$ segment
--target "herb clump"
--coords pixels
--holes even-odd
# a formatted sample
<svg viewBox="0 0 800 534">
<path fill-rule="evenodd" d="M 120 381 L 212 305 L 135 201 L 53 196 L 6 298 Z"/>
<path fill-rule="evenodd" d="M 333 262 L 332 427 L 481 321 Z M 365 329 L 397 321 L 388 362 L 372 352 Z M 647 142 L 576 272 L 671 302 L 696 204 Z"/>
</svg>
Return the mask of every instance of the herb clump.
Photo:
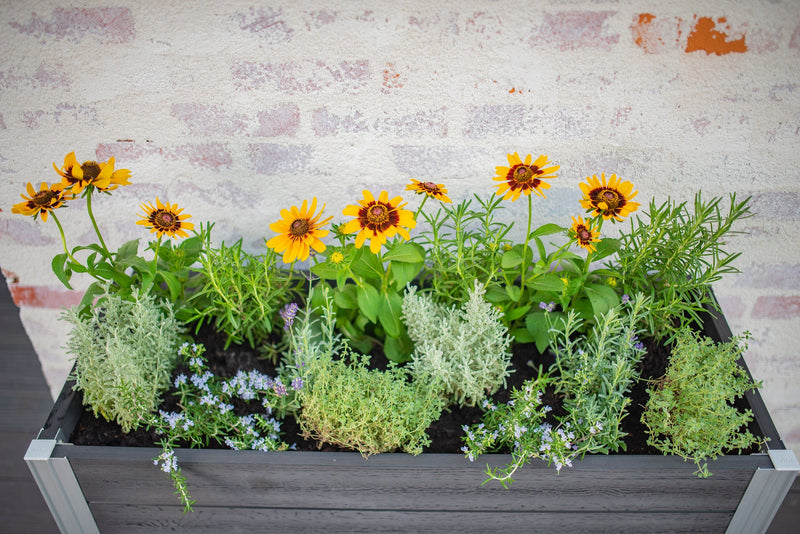
<svg viewBox="0 0 800 534">
<path fill-rule="evenodd" d="M 498 390 L 509 374 L 511 337 L 507 335 L 507 329 L 501 320 L 502 313 L 483 299 L 485 288 L 476 281 L 460 311 L 454 306 L 449 308 L 435 302 L 430 294 L 418 294 L 415 287 L 408 286 L 403 302 L 403 319 L 407 326 L 409 335 L 416 347 L 409 366 L 414 380 L 439 384 L 441 394 L 446 403 L 473 406 Z"/>
<path fill-rule="evenodd" d="M 88 315 L 82 315 L 78 307 L 73 307 L 64 312 L 60 318 L 73 325 L 67 340 L 67 352 L 73 355 L 76 363 L 72 376 L 75 380 L 75 390 L 83 392 L 83 403 L 92 407 L 94 414 L 117 422 L 125 433 L 138 428 L 159 405 L 162 393 L 168 388 L 171 374 L 175 366 L 183 327 L 175 316 L 172 305 L 168 302 L 157 302 L 153 296 L 134 289 L 128 300 L 106 289 Z"/>
<path fill-rule="evenodd" d="M 650 396 L 642 420 L 649 430 L 648 444 L 667 454 L 674 454 L 695 462 L 698 468 L 695 474 L 704 478 L 711 476 L 705 460 L 714 459 L 725 451 L 746 449 L 760 441 L 745 428 L 753 418 L 752 410 L 741 411 L 732 405 L 735 398 L 761 385 L 753 382 L 737 363 L 745 347 L 740 344 L 742 338 L 736 337 L 729 342 L 719 344 L 688 329 L 683 329 L 678 332 L 667 373 L 648 390 Z"/>
</svg>

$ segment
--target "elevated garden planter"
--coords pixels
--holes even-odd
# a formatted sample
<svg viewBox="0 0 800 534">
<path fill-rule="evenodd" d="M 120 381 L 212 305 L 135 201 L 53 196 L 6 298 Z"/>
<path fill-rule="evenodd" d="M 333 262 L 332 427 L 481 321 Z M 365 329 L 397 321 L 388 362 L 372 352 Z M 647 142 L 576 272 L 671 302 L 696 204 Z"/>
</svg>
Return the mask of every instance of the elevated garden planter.
<svg viewBox="0 0 800 534">
<path fill-rule="evenodd" d="M 661 532 L 738 532 L 750 534 L 765 532 L 800 468 L 794 454 L 784 446 L 757 390 L 746 397 L 761 435 L 770 440 L 757 454 L 723 456 L 708 465 L 714 476 L 704 480 L 694 475 L 695 465 L 674 456 L 642 455 L 588 456 L 560 473 L 536 460 L 519 471 L 510 490 L 493 483 L 483 485 L 485 464 L 504 465 L 511 460 L 507 455 L 486 455 L 471 463 L 460 454 L 380 454 L 364 459 L 357 453 L 315 452 L 270 452 L 194 449 L 177 451 L 195 503 L 193 513 L 183 514 L 170 482 L 153 464 L 161 449 L 137 447 L 77 446 L 68 440 L 83 410 L 80 397 L 68 381 L 36 440 L 32 441 L 25 458 L 62 533 L 179 531 L 184 532 L 382 532 L 387 531 L 440 532 L 530 531 L 589 532 L 632 531 Z M 729 339 L 731 334 L 723 316 L 706 320 L 705 333 L 718 341 Z"/>
</svg>

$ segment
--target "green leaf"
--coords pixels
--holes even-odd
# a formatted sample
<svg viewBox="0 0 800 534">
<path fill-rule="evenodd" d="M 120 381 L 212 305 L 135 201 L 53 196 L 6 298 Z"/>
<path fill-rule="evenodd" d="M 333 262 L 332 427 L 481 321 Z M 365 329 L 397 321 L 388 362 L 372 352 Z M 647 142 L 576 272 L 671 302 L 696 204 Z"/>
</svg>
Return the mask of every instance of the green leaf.
<svg viewBox="0 0 800 534">
<path fill-rule="evenodd" d="M 134 239 L 123 244 L 118 250 L 115 257 L 117 262 L 121 262 L 133 257 L 137 256 L 138 252 L 139 239 Z"/>
<path fill-rule="evenodd" d="M 341 270 L 332 265 L 328 262 L 322 262 L 312 266 L 310 269 L 311 272 L 316 275 L 323 279 L 330 280 L 336 280 Z"/>
<path fill-rule="evenodd" d="M 519 265 L 523 262 L 523 257 L 520 251 L 514 248 L 510 250 L 505 252 L 502 257 L 501 262 L 501 267 L 504 269 L 512 269 Z"/>
<path fill-rule="evenodd" d="M 526 305 L 513 307 L 505 311 L 504 315 L 509 321 L 513 321 L 523 316 L 530 310 L 531 306 L 530 303 Z"/>
<path fill-rule="evenodd" d="M 382 279 L 384 275 L 384 269 L 377 255 L 372 253 L 367 247 L 363 247 L 356 252 L 351 268 L 354 273 L 366 279 Z"/>
<path fill-rule="evenodd" d="M 587 284 L 584 289 L 592 307 L 592 311 L 595 316 L 602 315 L 611 308 L 619 304 L 619 298 L 613 289 L 603 284 Z"/>
<path fill-rule="evenodd" d="M 622 244 L 620 240 L 612 238 L 604 238 L 595 244 L 596 251 L 592 254 L 591 261 L 596 261 L 605 258 L 614 254 L 621 248 Z"/>
<path fill-rule="evenodd" d="M 87 311 L 91 306 L 96 296 L 103 293 L 104 291 L 100 284 L 98 282 L 94 282 L 87 288 L 81 300 L 78 305 L 78 310 L 81 311 L 86 309 Z"/>
<path fill-rule="evenodd" d="M 424 250 L 421 246 L 414 243 L 404 242 L 396 245 L 386 252 L 382 259 L 395 262 L 420 263 L 424 261 Z"/>
<path fill-rule="evenodd" d="M 534 239 L 532 238 L 548 235 L 552 235 L 557 233 L 566 231 L 566 228 L 565 228 L 553 223 L 549 223 L 541 226 L 536 229 L 529 234 L 529 239 Z"/>
<path fill-rule="evenodd" d="M 531 343 L 535 341 L 535 339 L 533 335 L 529 333 L 527 329 L 523 328 L 517 328 L 512 331 L 511 334 L 514 339 L 516 343 Z"/>
<path fill-rule="evenodd" d="M 411 355 L 413 351 L 413 343 L 407 334 L 403 333 L 400 337 L 386 337 L 383 348 L 384 353 L 388 359 L 397 363 L 403 363 L 411 360 Z"/>
<path fill-rule="evenodd" d="M 391 261 L 391 270 L 397 290 L 401 290 L 405 287 L 407 283 L 413 281 L 422 269 L 424 263 L 411 263 L 396 261 Z"/>
<path fill-rule="evenodd" d="M 346 309 L 356 309 L 359 307 L 356 293 L 356 286 L 353 284 L 347 284 L 343 290 L 333 292 L 334 302 L 339 308 Z"/>
<path fill-rule="evenodd" d="M 376 323 L 383 304 L 383 299 L 377 289 L 373 286 L 369 284 L 363 284 L 356 287 L 356 292 L 358 307 L 362 314 L 368 318 L 372 323 Z"/>
<path fill-rule="evenodd" d="M 514 302 L 518 302 L 522 295 L 522 291 L 520 287 L 514 285 L 506 286 L 506 292 L 509 298 Z"/>
<path fill-rule="evenodd" d="M 55 255 L 51 263 L 51 267 L 53 271 L 62 284 L 69 289 L 73 289 L 69 283 L 72 273 L 67 264 L 68 257 L 67 253 Z"/>
<path fill-rule="evenodd" d="M 170 296 L 173 301 L 176 301 L 180 296 L 182 289 L 182 285 L 179 279 L 175 274 L 170 272 L 161 271 L 157 274 L 159 274 L 166 284 L 170 292 Z"/>
<path fill-rule="evenodd" d="M 537 277 L 527 282 L 530 287 L 537 290 L 546 291 L 561 292 L 565 286 L 559 275 L 554 273 L 548 273 Z"/>
<path fill-rule="evenodd" d="M 401 333 L 403 329 L 403 325 L 400 318 L 402 311 L 403 298 L 397 293 L 384 293 L 383 302 L 378 314 L 380 322 L 388 337 L 398 337 Z"/>
</svg>

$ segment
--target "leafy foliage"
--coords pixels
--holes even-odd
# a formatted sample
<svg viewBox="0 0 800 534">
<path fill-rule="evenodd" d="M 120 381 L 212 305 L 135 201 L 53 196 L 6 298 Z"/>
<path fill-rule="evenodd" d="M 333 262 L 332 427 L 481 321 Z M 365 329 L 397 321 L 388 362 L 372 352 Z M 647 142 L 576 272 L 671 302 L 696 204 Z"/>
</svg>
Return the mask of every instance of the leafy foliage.
<svg viewBox="0 0 800 534">
<path fill-rule="evenodd" d="M 736 233 L 731 229 L 736 221 L 749 217 L 748 199 L 737 203 L 735 195 L 731 195 L 727 213 L 722 210 L 722 197 L 716 197 L 706 202 L 699 192 L 695 197 L 691 210 L 687 203 L 677 203 L 670 198 L 659 206 L 652 200 L 645 220 L 637 216 L 635 222 L 631 219 L 631 230 L 621 232 L 621 245 L 616 262 L 625 293 L 641 292 L 653 298 L 652 312 L 649 316 L 649 332 L 658 338 L 671 337 L 683 326 L 692 323 L 699 324 L 698 316 L 706 304 L 716 305 L 708 292 L 709 286 L 726 274 L 738 272 L 733 263 L 741 253 L 729 253 L 724 249 L 727 237 Z"/>
<path fill-rule="evenodd" d="M 240 344 L 246 342 L 252 347 L 256 347 L 269 339 L 279 309 L 292 299 L 300 282 L 288 272 L 278 269 L 276 265 L 277 254 L 269 248 L 263 255 L 254 255 L 242 250 L 242 239 L 230 246 L 222 242 L 219 247 L 214 247 L 210 240 L 211 224 L 202 231 L 204 244 L 200 259 L 201 265 L 198 269 L 202 277 L 202 283 L 191 298 L 193 309 L 187 318 L 196 323 L 198 330 L 204 323 L 213 322 L 215 328 L 227 335 L 226 347 L 232 343 Z"/>
<path fill-rule="evenodd" d="M 125 432 L 138 428 L 159 405 L 162 393 L 166 390 L 177 358 L 177 348 L 180 343 L 183 327 L 176 318 L 171 303 L 158 303 L 153 296 L 134 289 L 130 301 L 106 291 L 88 315 L 81 314 L 79 307 L 73 307 L 63 313 L 61 318 L 73 325 L 67 341 L 68 353 L 74 356 L 76 363 L 74 373 L 75 389 L 82 392 L 84 404 L 91 406 L 94 414 L 117 422 Z"/>
<path fill-rule="evenodd" d="M 476 281 L 460 311 L 454 307 L 448 308 L 435 302 L 430 294 L 417 294 L 416 288 L 409 286 L 404 297 L 403 306 L 403 319 L 416 348 L 409 365 L 413 379 L 419 382 L 428 382 L 441 385 L 441 393 L 447 404 L 469 405 L 474 406 L 505 383 L 511 358 L 510 347 L 512 340 L 500 319 L 501 313 L 482 298 L 486 290 Z"/>
<path fill-rule="evenodd" d="M 754 417 L 750 410 L 741 412 L 732 405 L 734 399 L 761 385 L 752 382 L 737 362 L 745 348 L 738 337 L 727 343 L 717 344 L 710 339 L 683 327 L 678 333 L 666 375 L 647 390 L 650 396 L 642 419 L 650 431 L 648 443 L 666 454 L 675 454 L 695 462 L 698 468 L 695 474 L 704 478 L 710 476 L 706 460 L 715 458 L 726 451 L 745 449 L 759 442 L 745 427 Z"/>
</svg>

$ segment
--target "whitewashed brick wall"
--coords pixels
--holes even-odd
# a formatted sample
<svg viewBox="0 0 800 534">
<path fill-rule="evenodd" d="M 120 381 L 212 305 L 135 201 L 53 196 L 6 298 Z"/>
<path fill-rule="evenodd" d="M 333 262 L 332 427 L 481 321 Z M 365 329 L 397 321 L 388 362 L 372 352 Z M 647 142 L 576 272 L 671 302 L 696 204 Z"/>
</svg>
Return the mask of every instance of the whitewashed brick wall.
<svg viewBox="0 0 800 534">
<path fill-rule="evenodd" d="M 743 272 L 715 287 L 734 331 L 750 330 L 754 336 L 746 358 L 755 376 L 764 381 L 763 395 L 788 446 L 800 448 L 800 356 L 796 339 L 800 323 L 800 187 L 800 4 L 794 0 L 671 2 L 617 1 L 302 1 L 298 2 L 182 1 L 57 2 L 0 0 L 0 264 L 53 391 L 58 389 L 69 367 L 62 346 L 66 328 L 58 319 L 59 307 L 77 302 L 80 293 L 63 290 L 48 265 L 61 246 L 55 225 L 10 214 L 27 182 L 56 181 L 51 165 L 75 149 L 79 160 L 116 158 L 117 166 L 132 170 L 132 184 L 94 202 L 99 223 L 111 247 L 148 234 L 135 224 L 140 204 L 158 198 L 184 206 L 195 222 L 216 221 L 216 240 L 245 238 L 247 248 L 258 250 L 280 210 L 315 194 L 335 218 L 367 188 L 400 194 L 410 178 L 444 181 L 455 199 L 491 191 L 495 165 L 504 164 L 506 152 L 544 153 L 563 168 L 546 201 L 536 200 L 538 218 L 566 224 L 577 210 L 578 184 L 590 174 L 615 173 L 637 185 L 641 199 L 691 199 L 699 188 L 711 195 L 752 195 L 755 213 L 729 245 L 743 253 L 738 265 Z M 80 200 L 60 212 L 71 246 L 91 241 L 92 233 Z M 509 215 L 524 216 L 522 202 Z"/>
</svg>

